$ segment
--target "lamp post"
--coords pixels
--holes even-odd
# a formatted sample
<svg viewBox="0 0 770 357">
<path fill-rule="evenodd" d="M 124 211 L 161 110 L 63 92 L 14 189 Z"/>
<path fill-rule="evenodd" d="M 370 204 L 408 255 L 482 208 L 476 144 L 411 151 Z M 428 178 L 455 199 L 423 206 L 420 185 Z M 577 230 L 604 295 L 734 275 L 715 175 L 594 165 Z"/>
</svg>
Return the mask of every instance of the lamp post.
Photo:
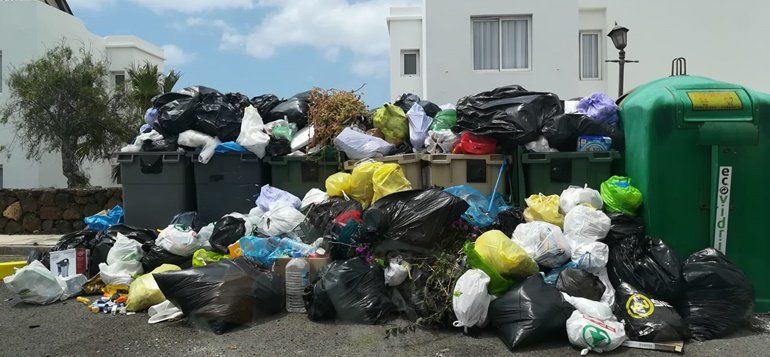
<svg viewBox="0 0 770 357">
<path fill-rule="evenodd" d="M 640 61 L 632 60 L 626 60 L 624 50 L 627 44 L 627 34 L 629 30 L 623 26 L 619 26 L 616 21 L 614 28 L 607 35 L 612 41 L 615 48 L 619 50 L 619 55 L 618 60 L 606 60 L 606 62 L 619 63 L 619 73 L 618 96 L 619 97 L 623 95 L 624 74 L 624 65 L 627 63 L 637 63 Z"/>
</svg>

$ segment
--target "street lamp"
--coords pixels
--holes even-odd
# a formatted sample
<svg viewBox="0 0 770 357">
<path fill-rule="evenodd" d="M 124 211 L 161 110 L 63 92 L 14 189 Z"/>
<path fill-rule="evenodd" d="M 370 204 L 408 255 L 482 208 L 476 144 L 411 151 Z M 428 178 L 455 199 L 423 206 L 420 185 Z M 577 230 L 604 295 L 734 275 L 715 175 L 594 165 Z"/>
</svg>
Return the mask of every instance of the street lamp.
<svg viewBox="0 0 770 357">
<path fill-rule="evenodd" d="M 614 28 L 607 35 L 612 41 L 615 48 L 619 50 L 619 55 L 618 60 L 606 60 L 606 62 L 619 63 L 619 73 L 618 96 L 619 97 L 623 95 L 624 74 L 624 67 L 625 63 L 638 63 L 639 61 L 625 59 L 625 52 L 624 50 L 627 44 L 627 34 L 629 30 L 623 26 L 619 26 L 616 21 Z"/>
</svg>

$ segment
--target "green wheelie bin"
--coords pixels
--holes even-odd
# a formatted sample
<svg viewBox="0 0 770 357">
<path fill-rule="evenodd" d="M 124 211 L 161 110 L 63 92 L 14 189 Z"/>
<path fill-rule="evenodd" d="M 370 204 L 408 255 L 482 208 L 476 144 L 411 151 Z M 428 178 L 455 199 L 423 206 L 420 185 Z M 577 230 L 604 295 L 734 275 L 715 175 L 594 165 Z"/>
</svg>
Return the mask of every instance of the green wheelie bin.
<svg viewBox="0 0 770 357">
<path fill-rule="evenodd" d="M 683 258 L 706 247 L 713 247 L 723 252 L 747 274 L 755 286 L 757 311 L 770 311 L 770 279 L 768 257 L 770 246 L 767 224 L 769 216 L 770 191 L 767 187 L 770 174 L 770 95 L 751 90 L 742 86 L 694 76 L 673 76 L 648 83 L 634 90 L 623 99 L 619 107 L 626 142 L 625 169 L 633 184 L 643 193 L 644 203 L 640 211 L 646 222 L 648 234 L 661 238 Z"/>
</svg>

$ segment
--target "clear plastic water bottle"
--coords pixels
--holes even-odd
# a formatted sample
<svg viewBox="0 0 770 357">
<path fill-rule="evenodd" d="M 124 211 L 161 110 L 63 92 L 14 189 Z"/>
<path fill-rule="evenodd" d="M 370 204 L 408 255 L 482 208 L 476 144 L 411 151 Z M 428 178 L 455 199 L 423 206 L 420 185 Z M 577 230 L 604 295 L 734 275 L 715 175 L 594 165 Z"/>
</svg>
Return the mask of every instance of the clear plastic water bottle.
<svg viewBox="0 0 770 357">
<path fill-rule="evenodd" d="M 295 257 L 289 261 L 285 268 L 286 306 L 287 311 L 291 313 L 305 313 L 306 311 L 303 296 L 305 287 L 308 285 L 309 266 L 305 258 Z"/>
</svg>

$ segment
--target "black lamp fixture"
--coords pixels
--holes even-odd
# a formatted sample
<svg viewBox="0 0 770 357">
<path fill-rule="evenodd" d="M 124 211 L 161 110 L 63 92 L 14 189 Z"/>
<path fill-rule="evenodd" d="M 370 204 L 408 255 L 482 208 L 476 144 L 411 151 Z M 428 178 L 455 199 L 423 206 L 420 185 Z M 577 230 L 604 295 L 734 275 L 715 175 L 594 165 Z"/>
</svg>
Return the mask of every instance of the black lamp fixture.
<svg viewBox="0 0 770 357">
<path fill-rule="evenodd" d="M 627 38 L 628 28 L 618 25 L 616 21 L 614 28 L 607 35 L 612 41 L 615 48 L 619 50 L 619 55 L 618 60 L 606 60 L 606 62 L 619 63 L 619 73 L 618 96 L 619 97 L 623 96 L 624 73 L 624 67 L 625 63 L 638 63 L 638 61 L 625 59 L 625 52 L 624 50 L 627 44 Z"/>
</svg>

